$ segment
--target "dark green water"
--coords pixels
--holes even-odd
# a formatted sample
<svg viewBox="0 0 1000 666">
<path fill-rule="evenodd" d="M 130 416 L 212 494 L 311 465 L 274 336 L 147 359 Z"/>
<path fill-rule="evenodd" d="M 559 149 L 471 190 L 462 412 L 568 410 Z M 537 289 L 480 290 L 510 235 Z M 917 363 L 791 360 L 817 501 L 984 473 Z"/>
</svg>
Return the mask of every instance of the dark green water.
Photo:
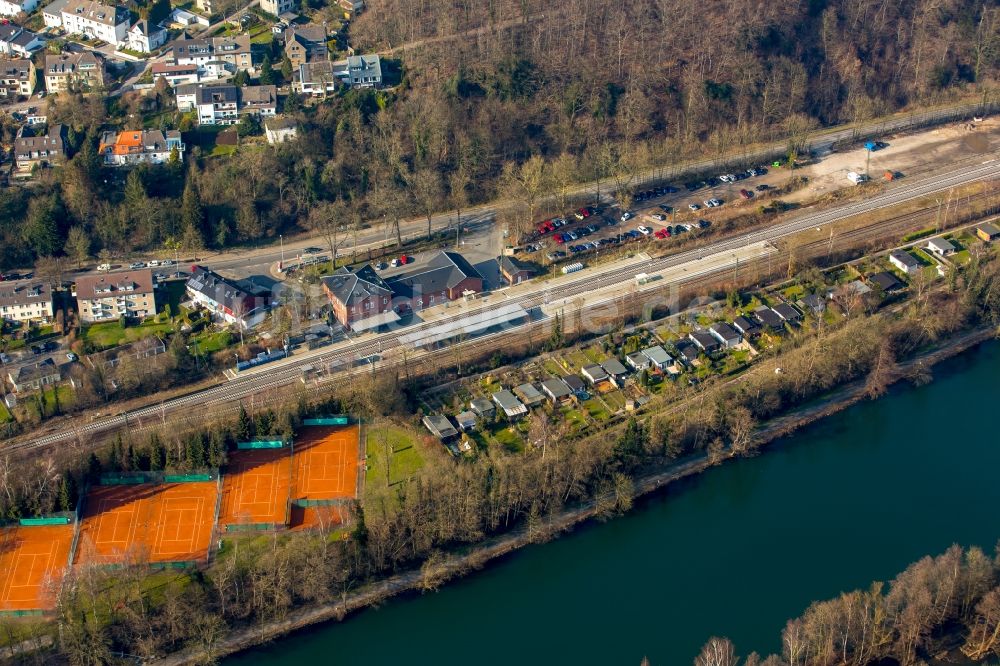
<svg viewBox="0 0 1000 666">
<path fill-rule="evenodd" d="M 381 609 L 365 611 L 343 623 L 326 625 L 227 661 L 227 665 L 287 664 L 442 665 L 581 664 L 637 666 L 645 654 L 655 666 L 688 665 L 709 635 L 733 638 L 739 653 L 780 651 L 780 632 L 788 618 L 800 614 L 810 602 L 891 577 L 924 554 L 936 554 L 955 542 L 992 548 L 999 536 L 1000 440 L 995 431 L 1000 402 L 1000 345 L 992 344 L 937 367 L 935 381 L 922 388 L 902 387 L 877 402 L 866 402 L 796 434 L 756 458 L 725 465 L 640 504 L 630 516 L 588 527 L 551 543 L 531 547 L 486 570 L 430 594 L 392 601 Z"/>
</svg>

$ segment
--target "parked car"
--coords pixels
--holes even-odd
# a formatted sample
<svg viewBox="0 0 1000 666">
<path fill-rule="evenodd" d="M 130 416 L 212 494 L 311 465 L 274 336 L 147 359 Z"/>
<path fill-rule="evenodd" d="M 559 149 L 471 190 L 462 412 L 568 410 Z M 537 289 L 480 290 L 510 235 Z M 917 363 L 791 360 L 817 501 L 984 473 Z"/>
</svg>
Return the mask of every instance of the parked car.
<svg viewBox="0 0 1000 666">
<path fill-rule="evenodd" d="M 662 204 L 658 206 L 661 210 L 668 214 L 672 213 L 673 209 L 671 205 Z"/>
<path fill-rule="evenodd" d="M 546 257 L 549 261 L 555 261 L 562 258 L 566 256 L 565 252 L 559 251 L 554 251 L 547 254 Z"/>
<path fill-rule="evenodd" d="M 399 257 L 399 265 L 406 265 L 413 262 L 414 258 L 408 255 L 404 254 Z"/>
<path fill-rule="evenodd" d="M 167 259 L 161 261 L 161 266 L 171 266 L 175 263 L 171 260 Z"/>
<path fill-rule="evenodd" d="M 709 221 L 704 219 L 700 219 L 698 222 L 698 227 L 703 229 L 707 228 L 711 225 Z"/>
<path fill-rule="evenodd" d="M 312 255 L 319 254 L 323 252 L 322 248 L 316 247 L 308 247 L 303 250 L 302 255 Z"/>
<path fill-rule="evenodd" d="M 70 362 L 74 362 L 78 360 L 78 358 L 76 354 L 72 352 L 67 352 L 66 357 Z"/>
<path fill-rule="evenodd" d="M 373 267 L 378 271 L 383 271 L 387 269 L 388 268 L 388 264 L 387 263 L 383 261 L 384 262 L 379 262 Z"/>
<path fill-rule="evenodd" d="M 652 233 L 652 229 L 649 227 L 642 225 L 638 227 L 637 226 L 637 231 L 642 234 L 645 235 L 649 235 Z"/>
<path fill-rule="evenodd" d="M 661 228 L 654 233 L 654 236 L 658 239 L 665 239 L 670 237 L 670 233 L 666 228 Z"/>
<path fill-rule="evenodd" d="M 134 262 L 129 265 L 129 269 L 136 270 L 141 269 L 146 267 L 146 264 L 143 262 Z"/>
<path fill-rule="evenodd" d="M 688 208 L 692 211 L 695 211 L 700 210 L 701 206 L 700 205 L 696 203 L 691 203 L 693 204 L 689 204 Z"/>
<path fill-rule="evenodd" d="M 566 240 L 566 238 L 567 234 L 556 234 L 553 238 L 556 243 L 559 244 L 563 244 Z"/>
<path fill-rule="evenodd" d="M 739 193 L 742 198 L 745 199 L 751 199 L 754 195 L 752 191 L 745 189 L 741 189 Z"/>
<path fill-rule="evenodd" d="M 0 353 L 0 363 L 5 364 L 11 363 L 12 362 L 12 358 L 8 355 L 5 353 Z"/>
<path fill-rule="evenodd" d="M 652 218 L 656 220 L 661 222 L 666 220 L 667 219 L 665 215 L 660 213 L 656 213 L 651 215 Z"/>
<path fill-rule="evenodd" d="M 104 263 L 97 266 L 97 270 L 100 271 L 110 271 L 112 268 L 111 264 L 107 263 Z"/>
<path fill-rule="evenodd" d="M 762 192 L 766 191 L 771 188 L 770 187 L 769 185 L 765 184 L 760 184 L 755 187 L 756 192 Z"/>
<path fill-rule="evenodd" d="M 620 220 L 623 222 L 625 222 L 631 219 L 632 219 L 633 215 L 630 211 L 626 211 L 621 215 Z"/>
</svg>

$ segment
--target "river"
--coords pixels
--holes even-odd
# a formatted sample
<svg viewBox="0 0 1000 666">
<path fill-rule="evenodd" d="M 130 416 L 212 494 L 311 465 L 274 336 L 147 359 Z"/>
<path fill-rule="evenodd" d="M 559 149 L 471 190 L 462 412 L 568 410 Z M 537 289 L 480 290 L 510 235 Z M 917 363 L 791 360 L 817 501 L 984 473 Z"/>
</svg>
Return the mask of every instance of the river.
<svg viewBox="0 0 1000 666">
<path fill-rule="evenodd" d="M 344 622 L 325 625 L 226 660 L 227 666 L 321 664 L 384 666 L 407 664 L 456 665 L 579 664 L 638 666 L 644 655 L 656 666 L 689 664 L 707 638 L 719 634 L 733 639 L 739 653 L 780 651 L 780 633 L 787 619 L 800 614 L 811 601 L 890 578 L 922 555 L 939 553 L 953 543 L 978 544 L 990 553 L 1000 534 L 996 508 L 1000 503 L 1000 444 L 994 418 L 1000 416 L 1000 345 L 992 343 L 936 367 L 934 382 L 922 387 L 900 386 L 879 401 L 862 403 L 775 444 L 760 456 L 724 465 L 639 503 L 631 514 L 602 524 L 590 525 L 550 543 L 533 546 L 437 592 L 394 600 L 379 609 L 364 611 Z"/>
</svg>

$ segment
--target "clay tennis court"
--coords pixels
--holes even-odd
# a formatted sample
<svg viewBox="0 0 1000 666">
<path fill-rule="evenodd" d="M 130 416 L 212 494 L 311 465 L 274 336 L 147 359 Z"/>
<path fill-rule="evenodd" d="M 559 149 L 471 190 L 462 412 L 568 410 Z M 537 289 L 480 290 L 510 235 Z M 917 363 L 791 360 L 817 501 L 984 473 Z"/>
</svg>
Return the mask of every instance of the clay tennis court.
<svg viewBox="0 0 1000 666">
<path fill-rule="evenodd" d="M 359 429 L 357 425 L 332 427 L 322 426 L 312 426 L 303 428 L 294 444 L 294 479 L 292 491 L 292 499 L 335 499 L 356 497 L 357 489 L 359 450 Z"/>
<path fill-rule="evenodd" d="M 98 486 L 88 492 L 77 551 L 76 564 L 120 564 L 128 562 L 184 562 L 207 559 L 213 526 L 218 491 L 216 482 Z"/>
<path fill-rule="evenodd" d="M 0 611 L 52 610 L 55 606 L 58 589 L 66 570 L 74 532 L 74 524 L 52 526 L 19 526 L 0 529 Z"/>
<path fill-rule="evenodd" d="M 223 477 L 223 495 L 219 521 L 220 525 L 259 524 L 284 524 L 286 520 L 286 508 L 291 488 L 291 457 L 289 447 L 280 449 L 240 450 L 232 452 Z"/>
<path fill-rule="evenodd" d="M 294 531 L 316 529 L 326 530 L 335 528 L 346 524 L 348 516 L 348 507 L 337 505 L 325 505 L 310 507 L 301 507 L 293 505 L 291 511 L 290 530 Z"/>
</svg>

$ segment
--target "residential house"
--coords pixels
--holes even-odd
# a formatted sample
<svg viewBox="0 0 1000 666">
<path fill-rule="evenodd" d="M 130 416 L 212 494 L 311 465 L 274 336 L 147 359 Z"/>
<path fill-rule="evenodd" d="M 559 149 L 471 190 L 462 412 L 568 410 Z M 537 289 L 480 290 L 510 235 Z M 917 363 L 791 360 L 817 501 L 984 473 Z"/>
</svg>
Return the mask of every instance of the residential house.
<svg viewBox="0 0 1000 666">
<path fill-rule="evenodd" d="M 744 338 L 751 337 L 758 334 L 760 331 L 760 326 L 753 320 L 745 316 L 741 315 L 735 318 L 733 322 L 733 328 L 741 334 Z"/>
<path fill-rule="evenodd" d="M 657 345 L 642 350 L 641 352 L 649 361 L 651 366 L 662 372 L 672 365 L 674 361 L 662 346 Z"/>
<path fill-rule="evenodd" d="M 151 269 L 141 269 L 135 271 L 82 275 L 76 279 L 77 314 L 83 322 L 98 322 L 116 320 L 123 317 L 141 319 L 155 315 L 156 311 L 155 289 Z"/>
<path fill-rule="evenodd" d="M 544 402 L 544 396 L 532 383 L 525 383 L 514 388 L 513 392 L 523 403 L 529 407 L 534 407 Z"/>
<path fill-rule="evenodd" d="M 10 22 L 0 25 L 0 54 L 11 57 L 25 58 L 30 59 L 33 55 L 44 47 L 46 42 L 41 36 L 16 24 Z M 0 0 L 1 4 L 7 0 Z"/>
<path fill-rule="evenodd" d="M 765 328 L 773 330 L 780 330 L 784 328 L 784 323 L 782 318 L 772 309 L 766 305 L 762 305 L 755 309 L 753 313 L 756 318 L 761 324 Z"/>
<path fill-rule="evenodd" d="M 1000 238 L 1000 228 L 991 223 L 987 223 L 977 226 L 976 233 L 979 238 L 985 242 L 990 242 Z"/>
<path fill-rule="evenodd" d="M 272 117 L 266 119 L 264 124 L 265 128 L 265 134 L 269 143 L 273 145 L 292 140 L 297 136 L 297 123 L 294 119 L 285 117 Z"/>
<path fill-rule="evenodd" d="M 338 5 L 347 12 L 352 13 L 357 13 L 363 10 L 365 6 L 364 0 L 338 0 Z"/>
<path fill-rule="evenodd" d="M 63 125 L 51 125 L 45 135 L 35 136 L 30 128 L 22 127 L 14 143 L 14 160 L 19 175 L 29 175 L 34 167 L 43 167 L 61 164 L 66 160 L 65 129 Z"/>
<path fill-rule="evenodd" d="M 455 420 L 461 432 L 470 432 L 476 429 L 477 421 L 477 417 L 475 413 L 467 410 L 459 413 L 455 416 Z"/>
<path fill-rule="evenodd" d="M 495 417 L 495 407 L 493 402 L 485 398 L 480 398 L 471 400 L 469 406 L 471 411 L 477 416 L 486 420 L 493 420 Z"/>
<path fill-rule="evenodd" d="M 873 290 L 869 286 L 860 280 L 854 280 L 840 287 L 847 293 L 854 293 L 863 296 L 871 292 Z M 836 294 L 838 290 L 831 290 L 828 296 L 832 297 Z"/>
<path fill-rule="evenodd" d="M 296 9 L 296 0 L 260 0 L 260 7 L 263 11 L 276 17 L 280 17 L 284 14 L 292 12 Z"/>
<path fill-rule="evenodd" d="M 126 33 L 125 48 L 141 53 L 150 53 L 162 46 L 166 42 L 167 36 L 167 31 L 163 27 L 150 24 L 148 20 L 142 19 L 134 24 Z"/>
<path fill-rule="evenodd" d="M 115 167 L 136 165 L 141 163 L 160 164 L 167 162 L 175 150 L 179 159 L 183 159 L 185 146 L 181 138 L 181 133 L 176 130 L 131 130 L 122 132 L 104 131 L 100 144 L 99 151 L 105 165 Z"/>
<path fill-rule="evenodd" d="M 327 60 L 329 52 L 326 43 L 326 26 L 315 24 L 301 25 L 294 25 L 287 28 L 284 32 L 284 38 L 285 42 L 284 51 L 294 70 L 298 69 L 303 64 L 309 62 Z"/>
<path fill-rule="evenodd" d="M 637 372 L 647 369 L 651 366 L 651 361 L 646 355 L 641 352 L 635 352 L 626 356 L 626 364 L 632 368 Z"/>
<path fill-rule="evenodd" d="M 191 274 L 186 283 L 186 292 L 193 302 L 209 310 L 218 321 L 246 330 L 256 327 L 266 319 L 271 305 L 268 290 L 225 278 L 204 267 L 196 265 L 192 267 Z"/>
<path fill-rule="evenodd" d="M 254 114 L 259 116 L 270 117 L 275 116 L 277 109 L 277 88 L 273 85 L 261 85 L 257 86 L 246 86 L 239 89 L 240 96 L 239 113 Z"/>
<path fill-rule="evenodd" d="M 154 81 L 160 78 L 165 79 L 169 85 L 173 88 L 186 84 L 197 83 L 201 81 L 201 74 L 198 66 L 193 64 L 178 65 L 161 62 L 154 62 L 151 67 L 151 71 Z"/>
<path fill-rule="evenodd" d="M 718 351 L 721 345 L 714 335 L 706 331 L 696 331 L 688 334 L 688 339 L 699 349 L 705 353 L 708 354 Z"/>
<path fill-rule="evenodd" d="M 197 29 L 202 27 L 206 28 L 210 26 L 210 22 L 209 18 L 178 8 L 174 8 L 171 13 L 169 20 L 171 25 L 183 30 L 185 30 L 190 27 Z M 212 14 L 211 9 L 204 9 L 208 4 L 209 0 L 198 0 L 202 6 L 204 11 Z"/>
<path fill-rule="evenodd" d="M 456 438 L 459 434 L 447 416 L 437 414 L 425 416 L 422 420 L 424 425 L 432 434 L 443 442 Z"/>
<path fill-rule="evenodd" d="M 229 125 L 238 123 L 239 90 L 236 86 L 224 85 L 185 84 L 177 87 L 175 91 L 177 108 L 182 112 L 196 109 L 198 125 Z"/>
<path fill-rule="evenodd" d="M 559 378 L 551 378 L 541 382 L 542 390 L 549 398 L 552 402 L 557 404 L 572 398 L 573 392 L 565 381 Z"/>
<path fill-rule="evenodd" d="M 393 309 L 391 289 L 368 263 L 358 269 L 350 270 L 345 267 L 339 269 L 332 275 L 323 279 L 322 283 L 323 289 L 331 303 L 336 320 L 346 328 L 359 332 L 381 327 L 398 320 L 398 316 Z"/>
<path fill-rule="evenodd" d="M 416 310 L 459 299 L 468 295 L 483 292 L 483 278 L 463 256 L 455 252 L 441 251 L 422 267 L 412 272 L 388 278 L 387 282 L 394 296 L 411 309 Z"/>
<path fill-rule="evenodd" d="M 51 93 L 63 92 L 71 89 L 85 91 L 94 91 L 104 87 L 106 79 L 106 70 L 105 57 L 98 53 L 89 51 L 80 52 L 66 52 L 56 55 L 45 55 L 45 79 L 46 89 Z"/>
<path fill-rule="evenodd" d="M 38 5 L 38 0 L 0 0 L 0 15 L 12 17 L 22 13 L 27 14 L 33 11 Z"/>
<path fill-rule="evenodd" d="M 926 248 L 941 257 L 946 257 L 955 254 L 957 251 L 957 247 L 949 240 L 942 238 L 935 238 L 928 241 Z"/>
<path fill-rule="evenodd" d="M 36 82 L 36 69 L 31 59 L 0 60 L 0 99 L 13 100 L 20 96 L 28 97 L 33 93 Z"/>
<path fill-rule="evenodd" d="M 46 27 L 55 28 L 62 28 L 62 12 L 69 3 L 69 0 L 54 0 L 42 9 L 43 22 Z"/>
<path fill-rule="evenodd" d="M 910 253 L 903 250 L 895 250 L 889 254 L 889 260 L 892 265 L 906 274 L 910 275 L 919 271 L 921 266 L 920 262 Z"/>
<path fill-rule="evenodd" d="M 593 386 L 608 379 L 608 374 L 604 368 L 600 365 L 594 364 L 585 366 L 581 369 L 581 373 Z"/>
<path fill-rule="evenodd" d="M 616 358 L 612 358 L 603 362 L 601 366 L 615 385 L 621 387 L 629 375 L 628 369 Z"/>
<path fill-rule="evenodd" d="M 870 282 L 886 293 L 898 290 L 905 286 L 896 276 L 891 273 L 885 271 L 867 277 Z"/>
<path fill-rule="evenodd" d="M 297 69 L 293 70 L 292 90 L 297 93 L 317 97 L 324 97 L 335 92 L 341 84 L 340 79 L 334 71 L 333 63 L 326 61 L 315 61 L 301 64 Z"/>
<path fill-rule="evenodd" d="M 130 360 L 141 361 L 166 353 L 166 346 L 163 340 L 154 335 L 152 335 L 132 343 L 89 355 L 86 360 L 92 367 L 109 369 L 117 367 L 124 361 Z"/>
<path fill-rule="evenodd" d="M 817 294 L 808 294 L 799 299 L 798 303 L 803 309 L 813 313 L 816 316 L 822 315 L 826 308 L 826 302 L 824 298 Z"/>
<path fill-rule="evenodd" d="M 96 0 L 70 0 L 63 9 L 61 13 L 62 21 L 62 28 L 71 35 L 82 35 L 104 41 L 117 47 L 126 43 L 131 17 L 128 9 L 123 7 L 106 5 Z"/>
<path fill-rule="evenodd" d="M 334 62 L 334 72 L 345 85 L 356 88 L 376 88 L 381 87 L 383 83 L 381 64 L 379 54 L 350 56 L 345 60 Z"/>
<path fill-rule="evenodd" d="M 53 316 L 53 297 L 48 284 L 42 281 L 14 281 L 0 282 L 0 318 L 6 321 L 19 322 L 36 320 L 49 321 Z"/>
<path fill-rule="evenodd" d="M 197 38 L 187 38 L 175 41 L 172 50 L 173 65 L 195 65 L 203 72 L 210 70 L 217 75 L 223 72 L 234 73 L 241 70 L 250 72 L 254 70 L 251 42 L 249 35 L 239 35 L 231 37 Z"/>
<path fill-rule="evenodd" d="M 37 363 L 25 365 L 9 370 L 8 377 L 16 393 L 32 390 L 37 390 L 57 384 L 62 380 L 62 370 L 51 357 Z"/>
<path fill-rule="evenodd" d="M 535 271 L 529 267 L 522 264 L 513 258 L 506 256 L 502 256 L 498 258 L 498 262 L 502 278 L 510 285 L 516 285 L 528 280 L 534 275 Z"/>
<path fill-rule="evenodd" d="M 773 307 L 773 310 L 784 322 L 793 323 L 801 320 L 803 315 L 792 305 L 785 303 L 781 303 Z"/>
<path fill-rule="evenodd" d="M 676 343 L 676 348 L 680 356 L 680 360 L 686 365 L 691 365 L 698 359 L 700 352 L 699 348 L 695 344 L 688 340 L 683 340 Z"/>
<path fill-rule="evenodd" d="M 742 336 L 728 324 L 723 322 L 718 322 L 709 327 L 709 333 L 727 349 L 732 349 L 738 346 L 742 343 Z"/>
<path fill-rule="evenodd" d="M 523 416 L 528 413 L 528 408 L 518 400 L 516 396 L 509 390 L 501 390 L 492 395 L 493 401 L 502 409 L 509 420 L 514 420 Z"/>
<path fill-rule="evenodd" d="M 576 375 L 566 375 L 561 378 L 575 395 L 579 395 L 585 392 L 587 387 L 586 384 L 582 378 Z"/>
</svg>

